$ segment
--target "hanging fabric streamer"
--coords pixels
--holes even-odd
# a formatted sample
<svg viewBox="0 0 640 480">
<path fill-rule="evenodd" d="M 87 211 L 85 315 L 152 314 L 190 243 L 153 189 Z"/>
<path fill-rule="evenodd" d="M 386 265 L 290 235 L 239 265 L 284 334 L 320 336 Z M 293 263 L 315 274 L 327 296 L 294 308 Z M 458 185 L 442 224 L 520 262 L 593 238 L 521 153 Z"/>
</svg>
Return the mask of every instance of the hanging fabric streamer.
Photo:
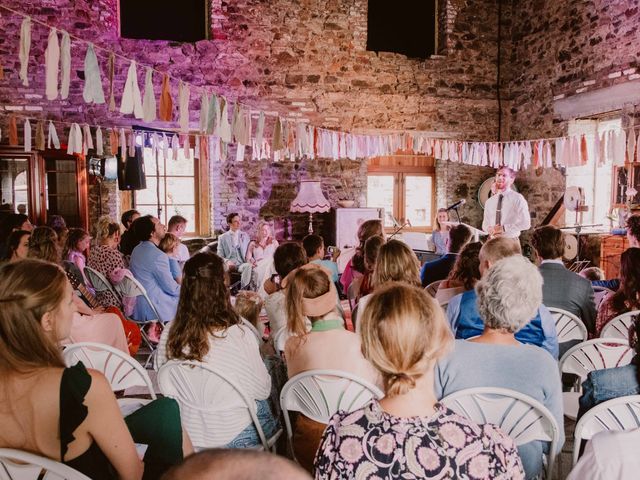
<svg viewBox="0 0 640 480">
<path fill-rule="evenodd" d="M 219 135 L 221 140 L 225 143 L 230 143 L 232 140 L 231 127 L 229 122 L 228 109 L 228 103 L 224 97 L 220 97 L 220 112 L 221 110 L 220 118 L 220 122 Z"/>
<path fill-rule="evenodd" d="M 144 87 L 143 110 L 143 120 L 148 123 L 152 122 L 156 120 L 156 112 L 157 108 L 153 85 L 153 71 L 150 67 L 146 67 L 145 80 Z"/>
<path fill-rule="evenodd" d="M 194 158 L 199 159 L 200 159 L 200 144 L 201 142 L 200 135 L 196 135 L 195 138 L 194 154 Z"/>
<path fill-rule="evenodd" d="M 18 137 L 17 122 L 16 117 L 12 115 L 9 119 L 9 133 L 8 131 L 9 145 L 12 146 L 18 146 Z"/>
<path fill-rule="evenodd" d="M 179 123 L 181 132 L 189 132 L 189 109 L 190 93 L 190 89 L 189 85 L 181 81 L 180 80 L 179 87 Z"/>
<path fill-rule="evenodd" d="M 96 155 L 100 156 L 104 155 L 103 135 L 102 132 L 101 127 L 98 126 L 96 130 L 96 140 L 95 145 L 96 151 Z"/>
<path fill-rule="evenodd" d="M 636 137 L 632 126 L 627 137 L 626 153 L 627 163 L 631 163 L 635 161 L 636 139 Z"/>
<path fill-rule="evenodd" d="M 239 131 L 241 127 L 239 119 L 240 117 L 240 103 L 236 102 L 233 109 L 232 116 L 231 126 L 232 134 L 232 141 L 236 143 L 240 143 L 238 140 Z"/>
<path fill-rule="evenodd" d="M 84 124 L 83 127 L 83 152 L 85 155 L 89 152 L 87 151 L 94 149 L 93 139 L 91 133 L 90 127 L 88 124 Z"/>
<path fill-rule="evenodd" d="M 55 100 L 58 96 L 58 79 L 60 59 L 60 49 L 57 31 L 55 28 L 51 28 L 48 37 L 48 44 L 45 53 L 45 75 L 46 85 L 45 89 L 46 93 L 46 98 L 49 100 Z"/>
<path fill-rule="evenodd" d="M 282 150 L 284 146 L 282 138 L 282 126 L 281 121 L 279 116 L 278 116 L 275 123 L 274 128 L 272 142 L 272 150 L 275 152 Z"/>
<path fill-rule="evenodd" d="M 25 119 L 23 128 L 24 142 L 24 151 L 27 152 L 31 152 L 32 150 L 32 134 L 31 125 L 29 119 Z"/>
<path fill-rule="evenodd" d="M 262 144 L 264 136 L 265 120 L 265 116 L 263 111 L 260 111 L 257 124 L 255 138 L 255 143 L 260 149 Z"/>
<path fill-rule="evenodd" d="M 21 23 L 19 54 L 20 66 L 19 76 L 22 81 L 23 86 L 29 86 L 28 73 L 28 68 L 29 56 L 31 45 L 31 21 L 30 17 L 25 17 Z"/>
<path fill-rule="evenodd" d="M 108 111 L 116 111 L 116 105 L 114 91 L 115 64 L 115 55 L 112 51 L 109 55 L 108 64 L 109 88 L 109 100 Z"/>
<path fill-rule="evenodd" d="M 176 161 L 178 157 L 179 143 L 178 137 L 175 133 L 172 137 L 171 141 L 172 159 L 174 161 Z"/>
<path fill-rule="evenodd" d="M 142 102 L 137 77 L 136 61 L 131 61 L 130 66 L 129 67 L 121 102 L 120 113 L 125 114 L 129 114 L 133 113 L 136 118 L 141 119 L 143 118 L 143 113 Z"/>
<path fill-rule="evenodd" d="M 185 159 L 189 159 L 191 158 L 190 151 L 190 135 L 186 134 L 187 135 L 183 135 L 183 154 Z"/>
<path fill-rule="evenodd" d="M 220 115 L 220 106 L 218 96 L 212 93 L 210 101 L 208 112 L 207 127 L 207 133 L 217 135 L 219 135 Z"/>
<path fill-rule="evenodd" d="M 44 122 L 41 120 L 39 120 L 36 125 L 35 150 L 41 150 L 39 151 L 45 150 L 46 144 L 44 129 Z"/>
<path fill-rule="evenodd" d="M 62 32 L 61 51 L 61 77 L 60 96 L 63 100 L 68 98 L 69 93 L 71 69 L 71 41 L 68 32 L 64 31 Z"/>
<path fill-rule="evenodd" d="M 53 145 L 54 149 L 60 149 L 60 143 L 58 135 L 54 125 L 52 121 L 50 121 L 48 127 L 47 148 L 51 149 Z"/>
<path fill-rule="evenodd" d="M 172 121 L 172 114 L 173 106 L 170 89 L 170 79 L 168 75 L 164 73 L 162 81 L 162 86 L 160 99 L 159 116 L 160 121 Z"/>
<path fill-rule="evenodd" d="M 131 157 L 135 157 L 136 153 L 135 149 L 136 147 L 136 139 L 137 135 L 135 131 L 133 130 L 132 129 L 129 135 L 128 151 L 128 155 Z"/>
<path fill-rule="evenodd" d="M 119 132 L 119 146 L 120 152 L 122 159 L 125 159 L 127 154 L 127 145 L 126 134 L 124 128 L 121 128 Z"/>
<path fill-rule="evenodd" d="M 168 159 L 169 146 L 167 137 L 165 133 L 163 133 L 162 136 L 162 143 L 163 157 L 165 160 Z"/>
<path fill-rule="evenodd" d="M 209 102 L 209 98 L 207 92 L 203 91 L 201 95 L 200 110 L 199 115 L 199 128 L 200 132 L 204 134 L 207 130 L 208 116 Z"/>
<path fill-rule="evenodd" d="M 84 68 L 85 82 L 83 92 L 83 98 L 86 103 L 104 104 L 105 100 L 99 64 L 93 46 L 90 42 L 87 48 L 84 64 Z"/>
<path fill-rule="evenodd" d="M 67 154 L 71 155 L 75 153 L 81 154 L 83 146 L 82 132 L 79 125 L 77 123 L 73 123 L 69 129 L 68 141 Z"/>
</svg>

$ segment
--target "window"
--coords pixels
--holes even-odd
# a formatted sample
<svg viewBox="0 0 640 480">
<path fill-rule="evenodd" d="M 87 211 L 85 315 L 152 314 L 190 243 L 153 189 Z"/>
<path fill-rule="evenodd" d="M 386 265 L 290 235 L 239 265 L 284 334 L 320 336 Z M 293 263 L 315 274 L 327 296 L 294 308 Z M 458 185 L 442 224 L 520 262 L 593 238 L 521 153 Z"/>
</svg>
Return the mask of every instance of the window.
<svg viewBox="0 0 640 480">
<path fill-rule="evenodd" d="M 189 159 L 185 158 L 181 147 L 178 151 L 178 157 L 174 161 L 172 150 L 168 150 L 168 158 L 165 159 L 160 152 L 155 159 L 151 148 L 145 147 L 143 151 L 147 189 L 135 191 L 135 208 L 143 214 L 149 214 L 159 217 L 160 221 L 166 225 L 172 215 L 181 215 L 187 219 L 187 234 L 194 234 L 200 231 L 196 198 L 199 198 L 197 177 L 198 169 L 198 161 L 193 158 L 194 153 L 192 148 Z"/>
<path fill-rule="evenodd" d="M 601 224 L 607 228 L 609 224 L 608 214 L 612 201 L 613 167 L 610 161 L 599 167 L 595 161 L 595 156 L 591 150 L 594 144 L 588 141 L 589 151 L 589 159 L 586 165 L 575 167 L 568 167 L 566 173 L 566 187 L 575 186 L 582 188 L 585 196 L 585 202 L 589 210 L 583 213 L 581 222 L 579 214 L 569 211 L 565 211 L 565 225 L 573 225 L 578 222 L 585 224 Z M 569 123 L 568 136 L 585 135 L 592 136 L 610 130 L 620 130 L 622 126 L 621 118 L 603 120 L 577 120 Z"/>
<path fill-rule="evenodd" d="M 433 159 L 424 157 L 408 155 L 404 156 L 382 157 L 370 161 L 368 168 L 367 183 L 367 207 L 385 208 L 385 219 L 384 226 L 390 232 L 397 223 L 409 222 L 410 226 L 404 230 L 428 232 L 432 230 L 435 198 Z"/>
<path fill-rule="evenodd" d="M 208 38 L 209 12 L 207 0 L 182 0 L 178 2 L 174 0 L 119 0 L 120 36 L 127 38 L 157 40 L 169 40 L 187 42 L 194 42 Z"/>
</svg>

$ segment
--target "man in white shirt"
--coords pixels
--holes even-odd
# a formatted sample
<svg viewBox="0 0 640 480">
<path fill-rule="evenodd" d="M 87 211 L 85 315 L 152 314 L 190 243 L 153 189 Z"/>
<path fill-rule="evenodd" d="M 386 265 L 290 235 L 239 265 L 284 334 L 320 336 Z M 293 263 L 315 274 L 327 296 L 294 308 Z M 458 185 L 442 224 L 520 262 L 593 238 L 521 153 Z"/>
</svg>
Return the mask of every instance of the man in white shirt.
<svg viewBox="0 0 640 480">
<path fill-rule="evenodd" d="M 180 239 L 183 235 L 186 229 L 187 219 L 182 216 L 178 215 L 173 215 L 170 219 L 168 223 L 168 232 L 173 234 Z M 189 252 L 187 246 L 181 242 L 178 247 L 177 258 L 178 262 L 182 265 L 190 258 Z"/>
<path fill-rule="evenodd" d="M 241 222 L 239 214 L 234 212 L 227 215 L 227 222 L 230 229 L 218 238 L 217 255 L 224 259 L 230 271 L 238 271 L 241 275 L 241 287 L 245 287 L 250 284 L 253 270 L 252 265 L 246 261 L 247 250 L 250 242 L 250 238 L 248 234 L 240 230 Z"/>
<path fill-rule="evenodd" d="M 484 217 L 482 225 L 483 230 L 489 233 L 490 237 L 504 236 L 510 238 L 519 238 L 521 231 L 528 230 L 531 226 L 530 216 L 527 202 L 522 195 L 516 192 L 511 189 L 516 176 L 515 171 L 508 167 L 502 167 L 497 170 L 494 186 L 494 195 L 489 198 L 485 204 Z"/>
</svg>

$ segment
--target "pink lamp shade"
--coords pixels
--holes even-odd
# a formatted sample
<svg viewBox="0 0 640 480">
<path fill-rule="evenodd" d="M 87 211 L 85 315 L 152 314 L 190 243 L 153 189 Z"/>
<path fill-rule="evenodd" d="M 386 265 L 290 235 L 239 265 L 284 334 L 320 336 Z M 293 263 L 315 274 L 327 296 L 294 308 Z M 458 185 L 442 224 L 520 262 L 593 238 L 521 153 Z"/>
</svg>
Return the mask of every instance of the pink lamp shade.
<svg viewBox="0 0 640 480">
<path fill-rule="evenodd" d="M 329 212 L 330 208 L 330 204 L 323 194 L 321 188 L 321 181 L 302 181 L 300 185 L 300 189 L 296 197 L 291 204 L 290 211 L 300 213 L 322 213 Z"/>
</svg>

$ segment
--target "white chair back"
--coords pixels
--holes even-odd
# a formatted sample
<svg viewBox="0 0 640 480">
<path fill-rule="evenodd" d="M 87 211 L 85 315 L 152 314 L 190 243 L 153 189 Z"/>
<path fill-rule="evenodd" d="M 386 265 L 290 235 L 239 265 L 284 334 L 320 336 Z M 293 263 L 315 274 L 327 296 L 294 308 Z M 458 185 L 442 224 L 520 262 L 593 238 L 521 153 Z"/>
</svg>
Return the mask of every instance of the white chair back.
<svg viewBox="0 0 640 480">
<path fill-rule="evenodd" d="M 586 327 L 580 318 L 572 313 L 562 309 L 553 307 L 547 307 L 554 320 L 557 333 L 558 342 L 561 343 L 573 340 L 578 340 L 583 341 L 587 340 L 588 332 Z"/>
<path fill-rule="evenodd" d="M 271 439 L 267 439 L 258 420 L 256 403 L 245 394 L 238 384 L 227 375 L 201 362 L 172 360 L 161 366 L 158 372 L 158 383 L 161 391 L 164 395 L 175 399 L 180 405 L 182 423 L 191 438 L 192 442 L 197 449 L 218 447 L 226 445 L 240 432 L 234 430 L 234 425 L 230 425 L 226 418 L 228 412 L 240 409 L 247 411 L 257 431 L 263 447 L 267 449 L 271 448 L 281 431 Z"/>
<path fill-rule="evenodd" d="M 263 339 L 261 334 L 260 333 L 253 324 L 252 324 L 247 320 L 245 318 L 241 317 L 241 322 L 243 326 L 244 326 L 251 331 L 251 332 L 256 338 L 258 342 L 258 345 L 261 345 L 263 343 Z"/>
<path fill-rule="evenodd" d="M 586 341 L 576 345 L 568 350 L 559 361 L 560 373 L 572 373 L 578 375 L 583 382 L 591 371 L 628 365 L 631 361 L 634 355 L 634 351 L 629 346 L 626 340 L 611 338 L 601 338 Z"/>
<path fill-rule="evenodd" d="M 640 315 L 640 310 L 634 310 L 617 316 L 607 323 L 603 328 L 600 334 L 600 337 L 605 338 L 612 338 L 628 340 L 629 336 L 629 329 L 634 322 L 637 315 Z"/>
<path fill-rule="evenodd" d="M 379 388 L 354 374 L 337 370 L 309 370 L 292 377 L 284 386 L 280 395 L 280 403 L 284 418 L 288 438 L 291 445 L 293 435 L 289 412 L 294 411 L 300 412 L 309 419 L 326 424 L 337 411 L 342 410 L 349 412 L 362 407 L 373 398 L 381 398 L 385 395 Z"/>
<path fill-rule="evenodd" d="M 575 465 L 578 459 L 581 443 L 581 441 L 590 439 L 597 433 L 604 431 L 618 431 L 635 429 L 640 427 L 640 395 L 633 395 L 612 399 L 595 406 L 586 412 L 578 422 L 575 428 L 574 437 L 573 464 Z"/>
<path fill-rule="evenodd" d="M 425 287 L 425 290 L 434 298 L 435 298 L 440 284 L 444 280 L 439 280 L 431 283 Z"/>
<path fill-rule="evenodd" d="M 152 399 L 157 398 L 153 385 L 148 374 L 138 361 L 121 351 L 108 345 L 90 342 L 68 344 L 62 353 L 66 366 L 72 366 L 82 361 L 85 367 L 97 370 L 104 374 L 109 382 L 113 391 L 120 391 L 137 386 L 146 387 Z"/>
<path fill-rule="evenodd" d="M 90 480 L 90 478 L 68 466 L 56 461 L 27 452 L 14 449 L 0 448 L 0 479 L 7 480 Z"/>
<path fill-rule="evenodd" d="M 112 285 L 108 279 L 100 272 L 88 266 L 84 266 L 84 271 L 85 275 L 97 293 L 108 291 L 112 293 L 116 299 L 121 300 L 120 296 L 114 289 Z"/>
<path fill-rule="evenodd" d="M 160 316 L 155 306 L 151 301 L 143 285 L 134 277 L 130 275 L 125 275 L 122 281 L 117 283 L 115 286 L 116 291 L 120 294 L 121 297 L 128 296 L 143 297 L 144 301 L 146 301 L 152 310 L 157 320 L 160 320 Z M 148 323 L 148 321 L 137 323 Z M 136 301 L 141 301 L 138 297 Z M 137 320 L 133 319 L 131 320 L 135 321 Z"/>
<path fill-rule="evenodd" d="M 550 442 L 548 453 L 546 469 L 546 478 L 551 479 L 555 461 L 556 449 L 559 438 L 559 427 L 555 419 L 546 407 L 536 400 L 519 392 L 508 389 L 489 387 L 477 387 L 458 391 L 442 399 L 443 404 L 458 414 L 479 424 L 491 423 L 496 425 L 512 438 L 517 445 L 522 445 L 535 440 Z"/>
</svg>

